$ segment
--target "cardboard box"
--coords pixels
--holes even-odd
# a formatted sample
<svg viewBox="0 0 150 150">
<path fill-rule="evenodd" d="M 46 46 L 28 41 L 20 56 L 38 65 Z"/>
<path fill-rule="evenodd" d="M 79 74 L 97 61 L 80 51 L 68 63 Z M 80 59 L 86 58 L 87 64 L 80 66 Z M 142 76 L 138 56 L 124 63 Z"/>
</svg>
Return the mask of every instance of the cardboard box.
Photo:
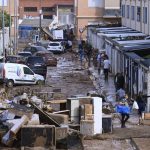
<svg viewBox="0 0 150 150">
<path fill-rule="evenodd" d="M 144 119 L 146 120 L 150 120 L 150 113 L 144 113 Z"/>
</svg>

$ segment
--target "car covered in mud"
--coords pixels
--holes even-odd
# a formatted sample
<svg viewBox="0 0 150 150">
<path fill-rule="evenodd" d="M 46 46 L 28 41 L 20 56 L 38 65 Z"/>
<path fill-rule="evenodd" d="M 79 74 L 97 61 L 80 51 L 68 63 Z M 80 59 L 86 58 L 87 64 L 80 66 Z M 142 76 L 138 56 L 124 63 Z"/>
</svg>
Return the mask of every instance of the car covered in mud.
<svg viewBox="0 0 150 150">
<path fill-rule="evenodd" d="M 47 66 L 57 66 L 57 59 L 52 52 L 48 51 L 40 51 L 36 53 L 35 56 L 39 56 L 43 57 Z"/>
</svg>

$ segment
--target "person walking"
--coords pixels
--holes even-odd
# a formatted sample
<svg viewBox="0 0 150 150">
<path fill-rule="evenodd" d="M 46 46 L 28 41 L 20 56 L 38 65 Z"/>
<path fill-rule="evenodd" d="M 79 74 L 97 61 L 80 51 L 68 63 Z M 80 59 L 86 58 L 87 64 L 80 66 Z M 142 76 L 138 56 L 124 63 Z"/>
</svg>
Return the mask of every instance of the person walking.
<svg viewBox="0 0 150 150">
<path fill-rule="evenodd" d="M 78 54 L 79 52 L 79 56 L 81 67 L 83 63 L 84 53 L 84 52 L 82 44 L 80 44 L 79 46 L 79 50 Z"/>
<path fill-rule="evenodd" d="M 130 117 L 130 108 L 127 103 L 119 102 L 121 103 L 117 104 L 116 108 L 116 112 L 121 114 L 121 128 L 126 128 L 126 124 L 125 126 L 126 123 Z"/>
<path fill-rule="evenodd" d="M 114 78 L 114 84 L 117 92 L 119 90 L 118 77 L 120 73 L 117 73 Z"/>
<path fill-rule="evenodd" d="M 98 49 L 93 49 L 92 58 L 93 56 L 93 64 L 96 69 L 97 67 L 97 59 L 98 53 Z"/>
<path fill-rule="evenodd" d="M 98 67 L 98 74 L 100 75 L 101 68 L 102 58 L 100 51 L 97 57 Z"/>
<path fill-rule="evenodd" d="M 118 101 L 122 101 L 125 97 L 125 90 L 121 88 L 118 90 L 117 90 L 116 94 L 116 98 Z"/>
<path fill-rule="evenodd" d="M 108 82 L 108 75 L 110 67 L 110 62 L 107 55 L 105 55 L 103 65 L 104 63 L 104 68 L 103 66 L 104 70 L 105 81 Z"/>
<path fill-rule="evenodd" d="M 93 50 L 92 46 L 88 43 L 86 43 L 85 46 L 84 50 L 85 48 L 85 52 L 86 58 L 88 62 L 88 65 L 90 68 L 91 64 L 91 59 Z"/>
<path fill-rule="evenodd" d="M 139 92 L 138 97 L 137 95 L 136 101 L 138 105 L 139 109 L 138 108 L 138 112 L 140 119 L 142 118 L 142 114 L 145 110 L 146 105 L 143 98 L 142 93 L 143 92 Z"/>
<path fill-rule="evenodd" d="M 118 84 L 119 88 L 124 88 L 125 78 L 124 80 L 123 72 L 121 72 L 118 76 Z"/>
<path fill-rule="evenodd" d="M 121 73 L 117 73 L 114 78 L 114 82 L 116 89 L 116 91 L 121 88 L 124 89 L 124 85 L 125 81 L 122 71 Z"/>
</svg>

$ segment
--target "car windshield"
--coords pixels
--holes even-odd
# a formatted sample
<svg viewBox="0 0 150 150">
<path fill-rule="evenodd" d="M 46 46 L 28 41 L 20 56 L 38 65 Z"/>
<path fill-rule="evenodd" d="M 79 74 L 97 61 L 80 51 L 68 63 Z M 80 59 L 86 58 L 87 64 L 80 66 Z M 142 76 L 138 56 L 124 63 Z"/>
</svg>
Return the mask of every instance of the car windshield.
<svg viewBox="0 0 150 150">
<path fill-rule="evenodd" d="M 31 56 L 31 54 L 29 53 L 18 53 L 18 55 L 26 57 Z"/>
<path fill-rule="evenodd" d="M 42 57 L 29 57 L 27 61 L 27 63 L 32 64 L 39 63 L 43 63 L 44 61 Z"/>
<path fill-rule="evenodd" d="M 59 46 L 59 43 L 51 43 L 48 45 L 53 46 Z"/>
<path fill-rule="evenodd" d="M 40 46 L 39 46 L 35 48 L 39 51 L 46 51 L 46 49 L 44 47 Z"/>
</svg>

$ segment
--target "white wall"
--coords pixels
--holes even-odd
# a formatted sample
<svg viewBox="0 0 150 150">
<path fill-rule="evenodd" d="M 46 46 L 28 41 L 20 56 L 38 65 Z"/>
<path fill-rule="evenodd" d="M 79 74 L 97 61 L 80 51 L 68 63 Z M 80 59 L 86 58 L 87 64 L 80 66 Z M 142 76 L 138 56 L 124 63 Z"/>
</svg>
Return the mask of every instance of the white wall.
<svg viewBox="0 0 150 150">
<path fill-rule="evenodd" d="M 88 0 L 88 7 L 104 7 L 104 0 Z"/>
<path fill-rule="evenodd" d="M 5 39 L 4 42 L 5 47 L 7 50 L 9 43 L 9 28 L 5 28 L 5 32 L 4 39 Z M 0 31 L 0 56 L 3 52 L 3 38 L 2 31 Z"/>
<path fill-rule="evenodd" d="M 8 6 L 8 0 L 0 0 L 0 6 L 2 6 L 4 2 L 4 5 L 4 6 Z"/>
</svg>

